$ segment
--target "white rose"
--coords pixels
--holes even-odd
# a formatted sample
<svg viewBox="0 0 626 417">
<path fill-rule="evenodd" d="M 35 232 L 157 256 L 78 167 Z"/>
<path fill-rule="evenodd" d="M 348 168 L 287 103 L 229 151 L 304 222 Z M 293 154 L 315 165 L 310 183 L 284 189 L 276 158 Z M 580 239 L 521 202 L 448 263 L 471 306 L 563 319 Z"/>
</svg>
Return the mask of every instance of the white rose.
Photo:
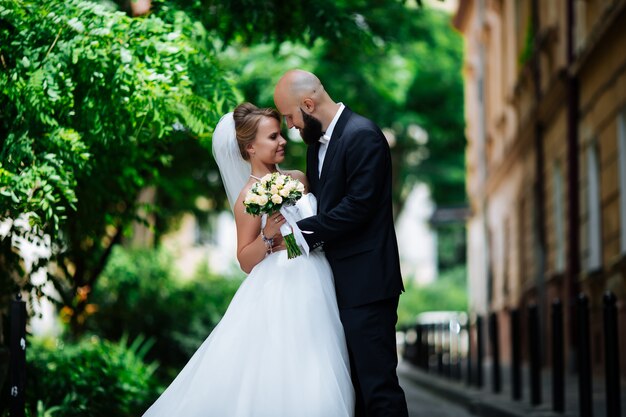
<svg viewBox="0 0 626 417">
<path fill-rule="evenodd" d="M 279 191 L 277 186 L 276 185 L 272 185 L 270 189 L 270 194 L 274 195 L 278 193 L 278 191 Z"/>
<path fill-rule="evenodd" d="M 291 191 L 287 188 L 286 187 L 279 191 L 279 194 L 283 197 L 288 197 Z"/>
<path fill-rule="evenodd" d="M 267 174 L 261 178 L 261 183 L 265 185 L 266 184 L 271 180 L 272 176 L 271 174 Z"/>
<path fill-rule="evenodd" d="M 256 195 L 252 193 L 248 193 L 245 198 L 244 203 L 247 204 L 254 203 Z"/>
<path fill-rule="evenodd" d="M 261 206 L 263 206 L 267 204 L 268 202 L 268 197 L 265 195 L 261 195 L 263 196 L 258 196 L 257 200 L 257 204 L 258 204 Z"/>
<path fill-rule="evenodd" d="M 283 200 L 281 196 L 277 194 L 273 194 L 275 195 L 272 195 L 271 200 L 274 204 L 278 204 L 282 203 Z"/>
<path fill-rule="evenodd" d="M 276 181 L 275 183 L 279 188 L 281 187 L 285 184 L 285 180 L 283 176 L 279 176 Z"/>
<path fill-rule="evenodd" d="M 303 193 L 304 191 L 304 187 L 303 183 L 300 182 L 296 187 L 296 190 L 299 192 Z"/>
</svg>

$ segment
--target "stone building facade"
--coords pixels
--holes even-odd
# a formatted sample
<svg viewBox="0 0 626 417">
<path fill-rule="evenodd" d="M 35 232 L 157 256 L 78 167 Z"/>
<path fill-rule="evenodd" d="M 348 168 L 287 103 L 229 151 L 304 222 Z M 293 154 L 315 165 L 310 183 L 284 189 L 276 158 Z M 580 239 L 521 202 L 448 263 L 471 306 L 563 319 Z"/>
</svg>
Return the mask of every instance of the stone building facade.
<svg viewBox="0 0 626 417">
<path fill-rule="evenodd" d="M 590 300 L 593 371 L 603 373 L 602 297 L 608 289 L 618 297 L 620 347 L 626 346 L 626 0 L 460 0 L 453 25 L 463 34 L 465 43 L 465 63 L 464 67 L 467 132 L 467 186 L 471 209 L 468 225 L 468 246 L 470 310 L 478 314 L 496 312 L 499 319 L 503 361 L 510 360 L 509 312 L 513 309 L 525 310 L 532 302 L 539 306 L 541 317 L 544 363 L 550 365 L 550 304 L 558 297 L 565 306 L 566 363 L 573 363 L 576 341 L 575 301 L 582 291 Z M 626 357 L 621 357 L 622 376 L 626 376 Z"/>
</svg>

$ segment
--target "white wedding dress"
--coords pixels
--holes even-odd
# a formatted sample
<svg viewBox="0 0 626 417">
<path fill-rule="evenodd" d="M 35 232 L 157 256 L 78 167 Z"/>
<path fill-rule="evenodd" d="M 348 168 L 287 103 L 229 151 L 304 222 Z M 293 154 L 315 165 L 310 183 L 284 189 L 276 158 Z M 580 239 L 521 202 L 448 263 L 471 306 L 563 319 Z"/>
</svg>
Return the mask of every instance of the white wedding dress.
<svg viewBox="0 0 626 417">
<path fill-rule="evenodd" d="M 268 256 L 254 268 L 238 290 L 221 321 L 166 390 L 143 416 L 152 417 L 351 417 L 354 409 L 354 394 L 350 374 L 349 360 L 342 326 L 339 317 L 331 269 L 323 253 L 316 251 L 288 260 L 286 251 L 279 251 Z M 310 193 L 299 199 L 297 206 L 303 218 L 315 213 L 315 197 Z"/>
</svg>

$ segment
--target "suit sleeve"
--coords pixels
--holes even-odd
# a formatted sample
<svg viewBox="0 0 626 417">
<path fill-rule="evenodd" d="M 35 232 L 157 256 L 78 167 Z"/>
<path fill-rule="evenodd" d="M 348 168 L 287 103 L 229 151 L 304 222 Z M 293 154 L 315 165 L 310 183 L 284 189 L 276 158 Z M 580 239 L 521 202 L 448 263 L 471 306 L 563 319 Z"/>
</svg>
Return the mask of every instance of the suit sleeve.
<svg viewBox="0 0 626 417">
<path fill-rule="evenodd" d="M 388 145 L 384 137 L 380 134 L 373 130 L 365 130 L 355 135 L 348 145 L 346 151 L 347 158 L 345 163 L 347 175 L 346 181 L 347 185 L 346 195 L 342 198 L 338 205 L 326 213 L 320 213 L 315 216 L 303 219 L 297 223 L 301 230 L 313 232 L 309 234 L 305 233 L 305 238 L 310 245 L 314 246 L 322 241 L 332 241 L 360 227 L 371 219 L 380 206 L 380 200 L 385 197 L 383 192 L 388 169 L 390 165 L 390 157 Z"/>
</svg>

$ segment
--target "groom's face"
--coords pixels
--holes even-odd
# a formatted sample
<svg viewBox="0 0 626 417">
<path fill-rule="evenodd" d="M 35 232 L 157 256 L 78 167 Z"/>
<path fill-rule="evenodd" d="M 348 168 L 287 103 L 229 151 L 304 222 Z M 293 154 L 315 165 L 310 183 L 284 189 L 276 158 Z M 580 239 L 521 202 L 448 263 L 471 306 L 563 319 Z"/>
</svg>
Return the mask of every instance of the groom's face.
<svg viewBox="0 0 626 417">
<path fill-rule="evenodd" d="M 303 124 L 302 128 L 299 128 L 300 134 L 303 140 L 307 145 L 311 145 L 318 141 L 323 134 L 321 121 L 313 116 L 306 113 L 304 110 L 300 109 L 301 115 L 302 113 Z"/>
<path fill-rule="evenodd" d="M 304 142 L 308 145 L 315 143 L 322 135 L 322 122 L 314 116 L 305 112 L 302 107 L 303 103 L 280 89 L 277 89 L 274 97 L 276 106 L 280 113 L 283 115 L 285 123 L 289 129 L 293 128 L 297 128 Z"/>
</svg>

